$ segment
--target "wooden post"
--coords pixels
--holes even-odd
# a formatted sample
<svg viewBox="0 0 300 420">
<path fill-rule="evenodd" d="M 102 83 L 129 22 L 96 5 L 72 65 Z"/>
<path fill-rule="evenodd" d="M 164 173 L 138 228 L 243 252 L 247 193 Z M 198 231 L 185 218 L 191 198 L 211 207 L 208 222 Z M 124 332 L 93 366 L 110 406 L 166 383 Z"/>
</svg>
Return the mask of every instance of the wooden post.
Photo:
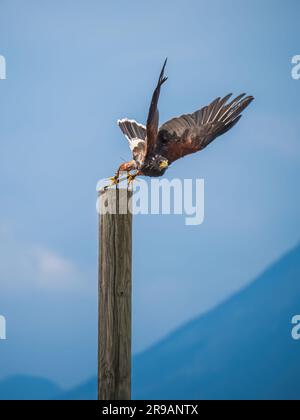
<svg viewBox="0 0 300 420">
<path fill-rule="evenodd" d="M 116 214 L 100 214 L 99 257 L 99 339 L 98 400 L 131 400 L 131 321 L 132 307 L 131 303 L 132 291 L 132 213 L 124 214 L 119 209 L 120 202 L 123 210 L 128 207 L 130 192 L 125 189 L 111 189 L 102 193 L 100 199 L 102 208 L 116 209 Z"/>
</svg>

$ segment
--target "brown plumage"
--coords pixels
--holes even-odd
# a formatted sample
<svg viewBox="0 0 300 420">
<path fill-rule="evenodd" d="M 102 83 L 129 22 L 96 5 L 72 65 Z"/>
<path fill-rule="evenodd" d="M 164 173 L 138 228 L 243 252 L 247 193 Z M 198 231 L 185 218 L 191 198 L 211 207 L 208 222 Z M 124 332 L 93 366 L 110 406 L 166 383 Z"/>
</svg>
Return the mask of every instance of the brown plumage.
<svg viewBox="0 0 300 420">
<path fill-rule="evenodd" d="M 227 95 L 223 98 L 217 98 L 209 105 L 191 114 L 187 114 L 173 119 L 165 123 L 159 128 L 159 121 L 158 104 L 161 87 L 168 79 L 164 75 L 167 60 L 166 60 L 161 71 L 158 82 L 153 94 L 147 120 L 146 126 L 139 124 L 135 121 L 126 119 L 118 121 L 118 124 L 124 134 L 127 138 L 132 152 L 133 160 L 121 165 L 115 176 L 112 179 L 114 184 L 119 182 L 119 173 L 122 171 L 127 171 L 130 182 L 135 176 L 140 175 L 155 177 L 163 175 L 170 164 L 182 157 L 194 153 L 203 149 L 219 136 L 225 133 L 233 127 L 241 118 L 241 114 L 249 104 L 253 101 L 253 97 L 242 94 L 230 101 L 232 94 Z M 128 174 L 135 169 L 135 174 Z"/>
</svg>

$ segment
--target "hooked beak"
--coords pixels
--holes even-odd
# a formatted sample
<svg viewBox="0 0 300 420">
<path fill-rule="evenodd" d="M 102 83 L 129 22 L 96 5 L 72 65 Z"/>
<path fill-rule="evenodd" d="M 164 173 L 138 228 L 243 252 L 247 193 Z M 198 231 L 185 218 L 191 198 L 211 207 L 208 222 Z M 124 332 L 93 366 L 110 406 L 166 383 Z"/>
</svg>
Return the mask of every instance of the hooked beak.
<svg viewBox="0 0 300 420">
<path fill-rule="evenodd" d="M 160 163 L 159 167 L 161 168 L 159 169 L 164 169 L 168 167 L 168 160 L 166 160 L 168 159 L 164 160 Z"/>
</svg>

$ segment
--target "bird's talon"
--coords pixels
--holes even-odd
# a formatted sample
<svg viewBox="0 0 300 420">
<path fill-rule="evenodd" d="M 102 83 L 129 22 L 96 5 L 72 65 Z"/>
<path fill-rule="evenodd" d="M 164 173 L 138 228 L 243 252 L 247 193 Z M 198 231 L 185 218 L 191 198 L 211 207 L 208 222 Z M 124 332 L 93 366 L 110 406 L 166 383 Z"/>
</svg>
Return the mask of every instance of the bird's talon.
<svg viewBox="0 0 300 420">
<path fill-rule="evenodd" d="M 128 185 L 131 185 L 135 179 L 136 177 L 136 175 L 129 174 L 128 173 L 127 178 Z"/>
<path fill-rule="evenodd" d="M 114 186 L 119 184 L 120 180 L 118 175 L 114 175 L 116 176 L 110 177 L 107 179 L 112 182 L 111 183 L 111 184 L 104 187 L 104 189 L 105 191 Z"/>
<path fill-rule="evenodd" d="M 112 183 L 111 186 L 119 184 L 119 177 L 115 175 L 115 176 L 109 178 L 109 179 Z"/>
</svg>

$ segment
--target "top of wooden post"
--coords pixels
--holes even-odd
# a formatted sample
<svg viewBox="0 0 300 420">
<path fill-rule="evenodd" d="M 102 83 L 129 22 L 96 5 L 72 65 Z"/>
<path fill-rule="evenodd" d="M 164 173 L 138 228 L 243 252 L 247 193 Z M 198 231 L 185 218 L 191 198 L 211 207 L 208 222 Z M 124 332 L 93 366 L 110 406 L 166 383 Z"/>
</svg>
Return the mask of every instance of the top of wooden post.
<svg viewBox="0 0 300 420">
<path fill-rule="evenodd" d="M 117 215 L 132 213 L 132 205 L 131 201 L 132 195 L 132 190 L 127 189 L 123 188 L 110 188 L 108 189 L 99 191 L 98 194 L 100 201 L 99 211 L 100 215 L 104 215 L 108 214 L 113 215 L 119 214 Z"/>
</svg>

